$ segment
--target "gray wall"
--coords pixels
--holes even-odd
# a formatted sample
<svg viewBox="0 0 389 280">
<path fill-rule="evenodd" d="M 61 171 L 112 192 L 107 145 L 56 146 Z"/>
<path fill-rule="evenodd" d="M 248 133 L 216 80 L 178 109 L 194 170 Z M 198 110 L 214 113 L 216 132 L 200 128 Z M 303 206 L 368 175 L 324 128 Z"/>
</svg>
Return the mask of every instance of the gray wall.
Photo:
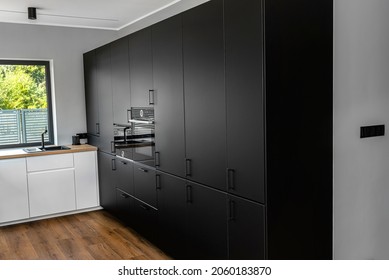
<svg viewBox="0 0 389 280">
<path fill-rule="evenodd" d="M 86 120 L 85 107 L 82 54 L 90 50 L 124 36 L 176 14 L 205 2 L 209 0 L 188 0 L 181 1 L 171 6 L 118 31 L 113 31 L 73 28 L 45 26 L 33 24 L 14 24 L 0 23 L 0 59 L 37 59 L 52 60 L 54 68 L 54 86 L 56 117 L 56 131 L 57 139 L 59 144 L 67 144 L 71 143 L 71 137 L 74 133 L 86 131 Z"/>
<path fill-rule="evenodd" d="M 52 27 L 22 24 L 12 24 L 0 23 L 0 59 L 49 59 L 53 61 L 56 116 L 57 132 L 59 144 L 67 144 L 71 143 L 71 137 L 74 133 L 86 131 L 86 120 L 84 90 L 83 73 L 83 59 L 82 54 L 87 51 L 113 40 L 117 37 L 117 31 L 108 31 L 72 28 L 60 27 Z"/>
<path fill-rule="evenodd" d="M 388 136 L 363 139 L 359 138 L 359 126 L 378 124 L 385 124 L 388 134 L 389 126 L 389 0 L 335 0 L 334 35 L 334 255 L 335 259 L 389 259 L 389 140 Z"/>
</svg>

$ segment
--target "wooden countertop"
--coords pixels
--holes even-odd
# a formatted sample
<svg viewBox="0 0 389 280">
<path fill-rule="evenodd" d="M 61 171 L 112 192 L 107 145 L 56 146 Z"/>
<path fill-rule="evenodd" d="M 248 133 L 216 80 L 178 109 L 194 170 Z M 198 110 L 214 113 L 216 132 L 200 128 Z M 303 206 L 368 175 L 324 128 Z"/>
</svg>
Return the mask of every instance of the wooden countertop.
<svg viewBox="0 0 389 280">
<path fill-rule="evenodd" d="M 3 159 L 22 158 L 27 157 L 38 156 L 51 155 L 60 154 L 73 153 L 91 151 L 97 151 L 97 147 L 92 146 L 87 144 L 82 144 L 84 145 L 63 145 L 71 148 L 68 150 L 63 150 L 49 151 L 41 152 L 29 153 L 25 152 L 22 148 L 4 149 L 0 149 L 0 160 Z"/>
</svg>

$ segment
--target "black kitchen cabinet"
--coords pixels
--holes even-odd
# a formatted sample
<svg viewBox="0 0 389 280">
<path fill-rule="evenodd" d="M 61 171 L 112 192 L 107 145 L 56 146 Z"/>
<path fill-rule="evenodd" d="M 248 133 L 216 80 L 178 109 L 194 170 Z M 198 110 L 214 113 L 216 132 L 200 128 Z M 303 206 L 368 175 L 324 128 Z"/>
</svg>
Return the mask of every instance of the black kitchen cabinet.
<svg viewBox="0 0 389 280">
<path fill-rule="evenodd" d="M 111 69 L 112 85 L 113 119 L 113 123 L 122 124 L 128 124 L 127 110 L 131 109 L 130 97 L 129 62 L 128 37 L 124 37 L 110 44 L 111 52 Z"/>
<path fill-rule="evenodd" d="M 127 225 L 152 242 L 157 242 L 157 238 L 159 237 L 158 220 L 158 213 L 157 209 L 142 201 L 120 188 L 115 188 L 116 194 L 116 206 L 114 214 L 123 222 Z"/>
<path fill-rule="evenodd" d="M 182 35 L 182 16 L 178 15 L 152 26 L 153 59 L 153 77 L 155 93 L 154 105 L 156 122 L 155 127 L 156 157 L 157 168 L 161 170 L 178 176 L 185 177 L 185 166 L 183 162 L 185 155 L 184 106 L 183 79 Z"/>
<path fill-rule="evenodd" d="M 116 181 L 117 177 L 116 166 L 117 166 L 116 157 L 106 153 L 98 152 L 98 163 L 99 179 L 100 201 L 100 205 L 110 213 L 114 214 L 116 210 L 116 192 L 115 190 L 117 182 Z"/>
<path fill-rule="evenodd" d="M 97 84 L 96 69 L 96 65 L 95 50 L 91 51 L 83 55 L 84 63 L 84 72 L 85 94 L 86 105 L 87 123 L 87 133 L 91 136 L 99 136 L 99 114 Z"/>
<path fill-rule="evenodd" d="M 158 246 L 168 254 L 177 259 L 187 259 L 190 253 L 187 249 L 187 244 L 188 242 L 185 235 L 186 233 L 186 206 L 187 202 L 186 189 L 186 180 L 173 176 L 158 172 L 157 176 L 158 204 L 158 215 L 159 235 Z"/>
<path fill-rule="evenodd" d="M 134 194 L 134 184 L 133 163 L 127 160 L 116 158 L 116 172 L 117 176 L 116 180 L 116 184 L 115 186 L 125 192 L 132 195 Z"/>
<path fill-rule="evenodd" d="M 140 165 L 134 164 L 134 196 L 138 199 L 148 204 L 153 207 L 157 207 L 156 179 L 155 170 Z"/>
<path fill-rule="evenodd" d="M 134 206 L 133 211 L 134 215 L 131 218 L 130 224 L 134 224 L 134 229 L 147 239 L 152 242 L 157 242 L 159 236 L 158 219 L 158 214 L 159 214 L 157 209 L 147 204 L 140 200 L 134 199 Z"/>
<path fill-rule="evenodd" d="M 136 224 L 133 219 L 134 215 L 134 209 L 135 201 L 133 197 L 132 197 L 126 192 L 119 188 L 115 188 L 116 194 L 116 201 L 115 216 L 117 217 L 123 222 L 127 225 L 132 226 L 136 226 Z"/>
<path fill-rule="evenodd" d="M 226 259 L 228 254 L 227 251 L 227 196 L 226 194 L 181 178 L 164 173 L 158 172 L 157 177 L 158 201 L 158 214 L 160 233 L 158 244 L 161 248 L 170 254 L 175 258 L 182 259 Z"/>
<path fill-rule="evenodd" d="M 111 54 L 109 44 L 96 50 L 96 69 L 97 85 L 99 109 L 99 144 L 98 146 L 101 151 L 109 153 L 112 153 L 113 129 L 112 95 L 111 70 L 111 62 L 110 57 Z"/>
<path fill-rule="evenodd" d="M 228 206 L 229 210 L 228 215 L 228 229 L 229 251 L 229 259 L 252 259 L 254 260 L 265 259 L 265 207 L 259 203 L 255 203 L 251 201 L 230 195 L 228 201 Z"/>
<path fill-rule="evenodd" d="M 228 255 L 227 238 L 227 195 L 223 192 L 218 191 L 189 181 L 186 182 L 187 207 L 187 213 L 186 217 L 187 221 L 186 230 L 187 239 L 191 242 L 187 242 L 189 259 L 227 259 Z"/>
<path fill-rule="evenodd" d="M 226 117 L 224 83 L 224 50 L 223 27 L 223 0 L 214 0 L 183 13 L 183 47 L 184 69 L 185 113 L 186 168 L 187 178 L 194 181 L 223 190 L 226 189 Z"/>
<path fill-rule="evenodd" d="M 119 188 L 116 188 L 116 210 L 115 215 L 123 222 L 135 230 L 140 234 L 147 239 L 152 242 L 156 242 L 159 235 L 158 224 L 158 211 L 154 208 L 147 204 L 137 199 L 131 195 Z"/>
<path fill-rule="evenodd" d="M 266 1 L 265 9 L 266 19 L 265 25 L 266 47 L 266 165 L 267 250 L 269 259 L 332 259 L 332 197 L 333 163 L 332 159 L 333 149 L 333 133 L 332 64 L 333 57 L 332 25 L 333 1 L 328 0 L 314 1 L 298 1 L 298 5 L 292 1 Z"/>
<path fill-rule="evenodd" d="M 227 184 L 229 192 L 253 200 L 264 203 L 264 191 L 265 185 L 264 166 L 265 162 L 264 127 L 263 61 L 263 20 L 262 1 L 242 0 L 244 1 L 224 0 L 225 22 L 226 87 L 227 129 Z"/>
<path fill-rule="evenodd" d="M 120 176 L 110 177 L 108 160 L 100 166 L 102 207 L 116 208 L 133 228 L 153 240 L 175 259 L 332 259 L 332 251 L 332 25 L 333 4 L 331 0 L 310 1 L 260 0 L 211 0 L 199 6 L 130 35 L 128 39 L 129 78 L 120 88 L 130 87 L 130 101 L 121 110 L 130 106 L 155 106 L 157 177 L 149 167 L 151 177 L 144 176 L 148 173 L 136 168 L 133 188 L 112 190 L 109 184 L 126 188 Z M 104 94 L 90 101 L 93 92 L 110 84 L 109 77 L 93 90 L 89 85 L 93 79 L 99 80 L 99 65 L 111 63 L 112 73 L 125 66 L 124 62 L 114 69 L 120 58 L 119 51 L 125 52 L 125 39 L 112 43 L 110 61 L 102 54 L 106 51 L 100 48 L 84 55 L 89 142 L 97 143 L 104 138 L 104 122 L 116 120 L 108 111 L 115 106 L 115 93 L 125 91 L 113 89 L 113 105 Z M 101 132 L 91 131 L 95 125 Z M 120 73 L 125 77 L 127 69 Z M 108 107 L 102 111 L 105 102 Z M 116 204 L 112 206 L 113 196 Z"/>
<path fill-rule="evenodd" d="M 148 107 L 152 106 L 154 102 L 153 81 L 153 72 L 152 49 L 152 41 L 151 28 L 145 28 L 129 36 L 129 54 L 130 76 L 131 100 L 131 107 Z"/>
</svg>

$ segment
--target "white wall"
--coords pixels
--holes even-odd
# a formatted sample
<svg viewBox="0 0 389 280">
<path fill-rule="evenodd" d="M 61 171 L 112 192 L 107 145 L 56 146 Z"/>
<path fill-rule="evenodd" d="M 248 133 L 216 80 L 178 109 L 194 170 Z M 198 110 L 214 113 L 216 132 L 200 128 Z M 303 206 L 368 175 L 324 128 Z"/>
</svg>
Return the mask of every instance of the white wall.
<svg viewBox="0 0 389 280">
<path fill-rule="evenodd" d="M 122 37 L 144 28 L 151 25 L 163 20 L 177 14 L 209 1 L 210 0 L 184 0 L 186 1 L 181 1 L 174 4 L 160 11 L 133 23 L 130 25 L 119 30 L 119 36 Z"/>
<path fill-rule="evenodd" d="M 389 101 L 389 0 L 335 0 L 334 19 L 334 259 L 389 259 Z M 360 126 L 370 125 L 385 124 L 387 136 L 381 137 L 359 139 L 359 133 Z"/>
<path fill-rule="evenodd" d="M 86 131 L 86 121 L 84 89 L 83 72 L 83 53 L 113 40 L 117 38 L 117 31 L 108 31 L 59 27 L 52 27 L 35 25 L 19 24 L 12 24 L 0 23 L 0 59 L 49 59 L 53 60 L 54 72 L 55 92 L 57 116 L 58 140 L 59 144 L 67 144 L 71 143 L 71 137 L 74 133 Z"/>
</svg>

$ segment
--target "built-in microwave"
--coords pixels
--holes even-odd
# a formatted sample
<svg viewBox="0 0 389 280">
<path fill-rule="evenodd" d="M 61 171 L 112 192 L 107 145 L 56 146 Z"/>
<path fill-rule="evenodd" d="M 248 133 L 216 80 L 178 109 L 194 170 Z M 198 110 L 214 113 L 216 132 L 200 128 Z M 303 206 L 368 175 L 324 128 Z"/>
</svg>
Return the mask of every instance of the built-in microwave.
<svg viewBox="0 0 389 280">
<path fill-rule="evenodd" d="M 114 144 L 115 154 L 120 157 L 132 160 L 150 166 L 155 166 L 154 154 L 155 152 L 155 143 L 154 138 L 155 134 L 154 113 L 154 108 L 136 108 L 132 107 L 128 113 L 129 118 L 127 124 L 114 124 Z"/>
</svg>

